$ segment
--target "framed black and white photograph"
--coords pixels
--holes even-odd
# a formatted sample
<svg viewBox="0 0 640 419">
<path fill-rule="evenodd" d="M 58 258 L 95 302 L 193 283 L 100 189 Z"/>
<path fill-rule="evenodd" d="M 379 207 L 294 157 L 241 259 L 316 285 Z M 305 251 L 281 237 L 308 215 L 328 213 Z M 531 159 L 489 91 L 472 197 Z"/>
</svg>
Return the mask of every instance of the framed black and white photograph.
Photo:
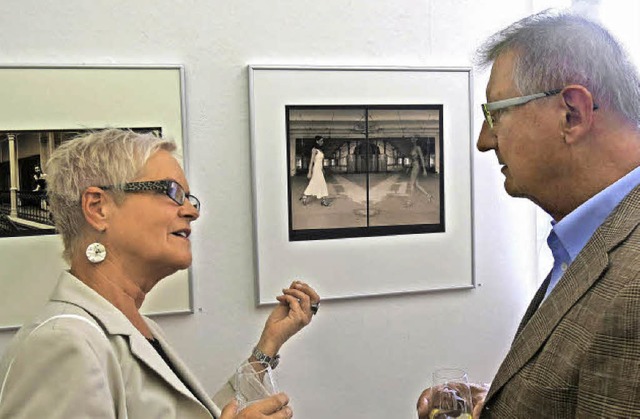
<svg viewBox="0 0 640 419">
<path fill-rule="evenodd" d="M 304 240 L 443 232 L 445 228 L 443 207 L 444 177 L 442 146 L 442 105 L 436 104 L 419 105 L 390 105 L 286 106 L 289 197 L 289 240 Z"/>
<path fill-rule="evenodd" d="M 283 280 L 302 279 L 316 284 L 326 299 L 338 299 L 473 287 L 473 230 L 471 188 L 471 113 L 472 74 L 469 68 L 330 67 L 249 65 L 255 243 L 257 267 L 257 304 L 266 304 L 278 294 Z M 402 276 L 397 272 L 412 272 L 417 274 Z"/>
<path fill-rule="evenodd" d="M 0 131 L 0 238 L 31 236 L 56 234 L 52 217 L 50 213 L 47 198 L 47 177 L 45 165 L 53 151 L 62 144 L 94 129 L 66 129 L 57 130 L 20 130 Z M 151 133 L 158 136 L 162 136 L 162 127 L 116 127 L 143 133 Z"/>
<path fill-rule="evenodd" d="M 0 263 L 2 270 L 0 277 L 0 293 L 3 297 L 3 303 L 0 307 L 0 329 L 19 327 L 35 309 L 46 301 L 55 284 L 59 271 L 67 268 L 62 259 L 62 241 L 55 231 L 49 211 L 46 194 L 47 184 L 46 164 L 51 153 L 60 145 L 87 131 L 109 128 L 124 128 L 169 137 L 176 141 L 179 155 L 183 155 L 185 135 L 183 78 L 184 74 L 182 66 L 176 65 L 157 66 L 0 66 L 0 176 Z M 185 270 L 177 273 L 157 286 L 148 296 L 141 310 L 148 314 L 192 312 L 189 272 Z"/>
</svg>

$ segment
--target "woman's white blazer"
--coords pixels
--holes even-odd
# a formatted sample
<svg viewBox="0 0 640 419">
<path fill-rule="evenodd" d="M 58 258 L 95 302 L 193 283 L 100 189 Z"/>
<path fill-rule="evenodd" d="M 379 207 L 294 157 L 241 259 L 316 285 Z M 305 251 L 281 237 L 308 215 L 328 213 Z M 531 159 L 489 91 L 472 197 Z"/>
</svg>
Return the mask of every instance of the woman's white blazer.
<svg viewBox="0 0 640 419">
<path fill-rule="evenodd" d="M 97 293 L 68 272 L 63 272 L 48 303 L 32 323 L 26 325 L 17 333 L 0 362 L 0 418 L 98 419 L 103 418 L 133 419 L 152 418 L 210 419 L 218 417 L 221 407 L 233 397 L 233 390 L 228 381 L 212 400 L 195 377 L 167 342 L 158 325 L 150 319 L 145 319 L 176 370 L 179 378 L 147 340 L 120 311 Z"/>
</svg>

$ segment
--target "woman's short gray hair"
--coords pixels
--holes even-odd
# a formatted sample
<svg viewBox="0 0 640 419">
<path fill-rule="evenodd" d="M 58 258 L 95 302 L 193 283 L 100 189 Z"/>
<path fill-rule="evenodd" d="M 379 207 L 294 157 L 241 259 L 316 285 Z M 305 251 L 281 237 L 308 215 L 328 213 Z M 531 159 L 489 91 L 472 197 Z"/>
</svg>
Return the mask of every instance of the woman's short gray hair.
<svg viewBox="0 0 640 419">
<path fill-rule="evenodd" d="M 56 228 L 63 238 L 65 260 L 70 263 L 81 235 L 82 229 L 86 224 L 81 204 L 81 196 L 87 187 L 114 185 L 128 182 L 139 176 L 149 157 L 159 150 L 175 152 L 176 144 L 171 140 L 161 138 L 149 133 L 137 133 L 129 130 L 107 129 L 82 135 L 60 145 L 52 154 L 46 165 L 48 197 L 50 208 Z"/>
<path fill-rule="evenodd" d="M 582 85 L 592 93 L 595 103 L 601 107 L 614 111 L 640 126 L 640 79 L 638 72 L 621 44 L 602 26 L 583 17 L 567 12 L 556 12 L 548 10 L 525 18 L 500 31 L 488 39 L 478 52 L 477 63 L 484 67 L 495 61 L 503 52 L 512 51 L 516 53 L 513 78 L 516 87 L 522 95 L 533 94 L 574 84 Z"/>
</svg>

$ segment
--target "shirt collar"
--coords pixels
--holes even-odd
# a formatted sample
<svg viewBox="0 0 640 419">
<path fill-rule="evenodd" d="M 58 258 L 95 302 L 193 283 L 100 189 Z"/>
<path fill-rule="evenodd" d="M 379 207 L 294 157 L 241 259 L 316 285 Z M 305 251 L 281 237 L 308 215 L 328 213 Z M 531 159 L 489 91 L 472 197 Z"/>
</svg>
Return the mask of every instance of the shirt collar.
<svg viewBox="0 0 640 419">
<path fill-rule="evenodd" d="M 630 191 L 640 183 L 640 167 L 637 168 L 589 199 L 557 223 L 552 221 L 553 230 L 573 261 L 591 237 L 597 228 L 604 222 L 607 217 Z"/>
</svg>

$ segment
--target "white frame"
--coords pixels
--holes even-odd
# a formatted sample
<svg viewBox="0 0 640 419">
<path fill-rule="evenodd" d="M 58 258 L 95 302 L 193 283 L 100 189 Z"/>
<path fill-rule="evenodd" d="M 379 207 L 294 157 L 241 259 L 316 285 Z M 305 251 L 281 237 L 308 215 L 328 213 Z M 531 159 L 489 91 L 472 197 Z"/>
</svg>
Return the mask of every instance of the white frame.
<svg viewBox="0 0 640 419">
<path fill-rule="evenodd" d="M 473 83 L 471 69 L 466 67 L 365 67 L 248 65 L 249 80 L 254 216 L 257 305 L 271 303 L 283 286 L 295 278 L 314 284 L 325 300 L 455 289 L 474 288 L 472 197 L 472 101 Z M 445 199 L 445 232 L 406 235 L 289 242 L 288 237 L 288 214 L 285 105 L 364 105 L 443 104 L 443 131 Z"/>
<path fill-rule="evenodd" d="M 0 66 L 0 131 L 8 131 L 103 128 L 110 127 L 162 127 L 163 135 L 174 139 L 178 146 L 178 154 L 186 155 L 186 118 L 184 88 L 184 68 L 180 65 L 10 65 Z M 0 282 L 0 294 L 4 297 L 0 308 L 0 330 L 17 328 L 32 316 L 39 306 L 45 303 L 55 284 L 60 271 L 68 268 L 61 257 L 62 244 L 59 235 L 0 238 L 0 264 L 2 271 Z M 191 277 L 189 270 L 185 270 L 166 278 L 155 287 L 145 300 L 142 310 L 145 314 L 193 313 Z"/>
</svg>

